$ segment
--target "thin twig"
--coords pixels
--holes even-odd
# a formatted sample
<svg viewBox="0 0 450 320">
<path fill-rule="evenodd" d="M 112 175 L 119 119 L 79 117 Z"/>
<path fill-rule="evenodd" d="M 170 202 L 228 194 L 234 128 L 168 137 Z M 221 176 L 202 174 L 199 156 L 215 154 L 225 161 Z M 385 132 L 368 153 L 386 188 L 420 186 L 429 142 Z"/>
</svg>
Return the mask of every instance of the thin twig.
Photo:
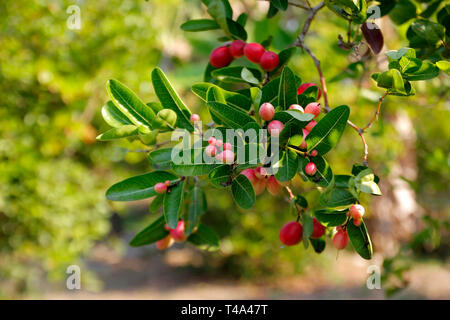
<svg viewBox="0 0 450 320">
<path fill-rule="evenodd" d="M 384 99 L 388 94 L 388 92 L 387 91 L 384 95 L 379 98 L 379 102 L 376 111 L 373 116 L 370 120 L 365 127 L 362 128 L 362 130 L 363 132 L 370 128 L 372 125 L 377 119 L 380 112 L 382 103 Z"/>
</svg>

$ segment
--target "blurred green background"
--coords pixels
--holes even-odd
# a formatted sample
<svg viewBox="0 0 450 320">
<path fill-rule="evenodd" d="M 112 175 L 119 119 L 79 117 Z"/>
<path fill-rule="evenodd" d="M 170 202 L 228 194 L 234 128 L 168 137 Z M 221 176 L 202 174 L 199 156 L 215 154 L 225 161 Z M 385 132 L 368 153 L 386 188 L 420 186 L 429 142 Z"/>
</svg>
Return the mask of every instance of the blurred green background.
<svg viewBox="0 0 450 320">
<path fill-rule="evenodd" d="M 191 109 L 208 118 L 207 109 L 190 91 L 190 85 L 201 81 L 210 50 L 219 45 L 217 32 L 185 33 L 178 28 L 186 19 L 205 17 L 205 11 L 200 1 L 164 0 L 149 1 L 125 0 L 69 1 L 57 0 L 15 1 L 0 2 L 0 297 L 72 297 L 65 289 L 66 267 L 75 264 L 82 266 L 84 296 L 129 298 L 129 293 L 144 292 L 132 297 L 183 298 L 183 290 L 170 294 L 175 282 L 189 289 L 197 283 L 213 283 L 225 279 L 242 294 L 233 297 L 260 297 L 253 288 L 264 288 L 262 297 L 363 297 L 367 267 L 351 249 L 337 257 L 334 248 L 322 256 L 299 247 L 280 249 L 278 230 L 290 216 L 287 204 L 264 193 L 254 208 L 245 212 L 234 206 L 230 196 L 212 188 L 208 195 L 209 209 L 203 220 L 222 236 L 221 250 L 216 253 L 203 253 L 188 245 L 179 245 L 165 253 L 158 253 L 153 245 L 139 250 L 128 248 L 127 241 L 158 215 L 148 211 L 149 200 L 132 203 L 108 203 L 103 194 L 112 183 L 151 169 L 138 142 L 95 142 L 95 136 L 108 128 L 100 114 L 101 106 L 108 100 L 104 83 L 114 77 L 129 86 L 145 101 L 156 101 L 149 73 L 157 65 L 163 69 Z M 367 221 L 375 246 L 376 258 L 372 263 L 381 267 L 384 259 L 383 288 L 389 293 L 407 284 L 410 269 L 420 265 L 417 277 L 413 297 L 450 297 L 450 289 L 445 287 L 438 292 L 424 291 L 422 285 L 438 289 L 441 281 L 450 279 L 449 254 L 450 177 L 448 76 L 442 75 L 430 81 L 416 83 L 417 95 L 409 98 L 388 97 L 383 105 L 380 120 L 368 131 L 369 164 L 381 178 L 382 198 L 363 199 L 370 208 Z M 327 82 L 331 107 L 346 104 L 351 107 L 351 120 L 363 126 L 372 115 L 382 91 L 376 88 L 369 74 L 387 68 L 382 54 L 367 61 L 367 69 Z M 249 41 L 261 41 L 273 35 L 272 51 L 280 51 L 294 41 L 306 17 L 302 9 L 292 8 L 270 20 L 264 19 L 268 4 L 261 1 L 230 1 L 236 14 L 248 12 Z M 346 33 L 345 21 L 323 9 L 313 23 L 308 38 L 309 44 L 320 60 L 327 80 L 341 74 L 350 62 L 349 53 L 337 47 L 337 36 Z M 362 146 L 356 133 L 348 128 L 335 152 L 327 158 L 337 174 L 349 173 L 353 164 L 362 160 Z M 391 50 L 406 46 L 404 26 L 396 27 L 387 17 L 379 21 L 385 36 L 385 48 Z M 309 56 L 299 51 L 290 64 L 305 82 L 318 82 L 317 72 Z M 81 10 L 81 30 L 70 30 L 67 25 L 69 5 L 77 5 Z M 311 184 L 297 180 L 294 186 L 313 203 L 318 194 Z M 227 298 L 227 290 L 218 291 L 216 298 Z M 351 278 L 356 267 L 360 278 Z M 382 292 L 373 298 L 385 297 Z"/>
</svg>

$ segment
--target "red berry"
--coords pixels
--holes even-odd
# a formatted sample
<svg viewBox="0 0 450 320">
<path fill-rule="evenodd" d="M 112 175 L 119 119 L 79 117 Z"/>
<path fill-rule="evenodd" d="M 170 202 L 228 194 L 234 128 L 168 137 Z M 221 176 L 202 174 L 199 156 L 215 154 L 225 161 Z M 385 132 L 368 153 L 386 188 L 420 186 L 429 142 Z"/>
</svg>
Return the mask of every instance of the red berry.
<svg viewBox="0 0 450 320">
<path fill-rule="evenodd" d="M 289 222 L 284 225 L 280 231 L 280 232 L 279 236 L 282 243 L 288 246 L 291 246 L 297 244 L 301 241 L 302 237 L 302 226 L 300 223 L 293 221 L 294 222 Z"/>
<path fill-rule="evenodd" d="M 311 102 L 313 103 L 309 103 L 305 108 L 305 113 L 307 113 L 314 114 L 315 116 L 314 118 L 318 116 L 319 115 L 321 111 L 321 107 L 319 103 L 315 102 Z"/>
<path fill-rule="evenodd" d="M 309 131 L 303 128 L 302 131 L 303 135 L 303 139 L 301 145 L 300 143 L 299 148 L 303 150 L 307 149 L 307 147 L 306 138 L 309 133 Z"/>
<path fill-rule="evenodd" d="M 241 40 L 235 40 L 230 44 L 229 49 L 230 54 L 235 58 L 237 58 L 243 55 L 244 53 L 245 42 Z"/>
<path fill-rule="evenodd" d="M 223 152 L 219 153 L 216 157 L 217 160 L 223 163 L 230 164 L 232 164 L 234 161 L 235 155 L 233 151 L 229 150 L 224 150 Z"/>
<path fill-rule="evenodd" d="M 272 120 L 268 125 L 268 130 L 270 135 L 276 137 L 278 137 L 284 127 L 284 124 L 280 121 L 276 120 Z"/>
<path fill-rule="evenodd" d="M 324 226 L 315 218 L 313 218 L 313 231 L 310 237 L 310 238 L 315 239 L 317 239 L 321 237 L 325 232 L 325 226 Z"/>
<path fill-rule="evenodd" d="M 310 176 L 316 175 L 314 174 L 317 172 L 317 168 L 315 164 L 313 162 L 309 162 L 305 167 L 305 173 Z"/>
<path fill-rule="evenodd" d="M 254 63 L 259 63 L 262 55 L 264 54 L 265 50 L 263 46 L 258 43 L 250 43 L 245 45 L 244 50 L 244 54 L 246 58 L 250 61 Z"/>
<path fill-rule="evenodd" d="M 260 117 L 265 121 L 269 121 L 273 119 L 275 112 L 275 110 L 272 104 L 270 103 L 264 103 L 260 106 L 259 113 Z"/>
<path fill-rule="evenodd" d="M 201 121 L 200 120 L 200 116 L 197 114 L 192 114 L 190 117 L 190 121 L 193 122 Z"/>
<path fill-rule="evenodd" d="M 231 150 L 232 149 L 232 145 L 229 143 L 224 143 L 223 146 L 223 150 Z"/>
<path fill-rule="evenodd" d="M 334 236 L 332 242 L 333 240 L 333 245 L 336 249 L 341 250 L 345 248 L 347 246 L 349 239 L 347 232 L 342 230 L 339 230 Z"/>
<path fill-rule="evenodd" d="M 167 235 L 167 236 L 160 240 L 156 242 L 156 246 L 158 250 L 164 250 L 172 246 L 174 242 L 174 239 L 169 235 Z"/>
<path fill-rule="evenodd" d="M 354 225 L 359 227 L 361 225 L 362 221 L 362 219 L 353 219 L 353 223 Z"/>
<path fill-rule="evenodd" d="M 288 108 L 292 110 L 297 110 L 303 113 L 304 113 L 304 111 L 303 107 L 299 106 L 301 105 L 295 104 L 293 104 Z"/>
<path fill-rule="evenodd" d="M 210 55 L 210 63 L 213 67 L 218 68 L 220 68 L 225 67 L 229 65 L 233 59 L 233 57 L 230 53 L 228 47 L 222 46 L 224 47 L 219 47 L 213 50 Z"/>
<path fill-rule="evenodd" d="M 267 191 L 268 189 L 269 193 L 275 196 L 280 194 L 282 190 L 282 187 L 274 176 L 273 175 L 269 177 L 266 183 Z"/>
<path fill-rule="evenodd" d="M 317 123 L 316 121 L 312 120 L 305 126 L 305 129 L 309 132 L 314 128 Z"/>
<path fill-rule="evenodd" d="M 170 233 L 171 237 L 177 242 L 183 242 L 187 238 L 184 232 L 185 228 L 185 224 L 183 220 L 179 220 L 176 228 L 171 230 Z"/>
<path fill-rule="evenodd" d="M 352 205 L 349 210 L 349 213 L 352 218 L 357 220 L 362 218 L 365 212 L 365 210 L 363 206 L 359 204 L 354 204 L 356 205 Z"/>
<path fill-rule="evenodd" d="M 311 151 L 311 155 L 312 157 L 316 157 L 318 155 L 318 151 L 314 149 L 314 150 Z"/>
<path fill-rule="evenodd" d="M 205 149 L 205 153 L 210 157 L 214 157 L 216 154 L 217 150 L 216 146 L 212 145 L 208 145 Z"/>
<path fill-rule="evenodd" d="M 164 183 L 156 183 L 154 187 L 154 191 L 160 194 L 161 194 L 165 193 L 167 189 L 167 185 Z"/>
<path fill-rule="evenodd" d="M 216 142 L 216 138 L 215 137 L 211 137 L 208 139 L 208 143 L 211 145 L 214 145 Z"/>
<path fill-rule="evenodd" d="M 257 179 L 253 184 L 254 192 L 255 190 L 255 195 L 259 195 L 264 192 L 264 191 L 266 187 L 266 180 L 264 179 Z"/>
<path fill-rule="evenodd" d="M 255 175 L 255 173 L 253 169 L 246 169 L 240 172 L 240 174 L 242 174 L 246 176 L 253 185 L 258 179 Z"/>
<path fill-rule="evenodd" d="M 297 92 L 298 95 L 302 94 L 306 89 L 312 86 L 317 86 L 318 88 L 318 93 L 317 100 L 319 100 L 321 96 L 321 91 L 319 87 L 316 84 L 312 83 L 305 83 L 298 87 Z"/>
<path fill-rule="evenodd" d="M 260 59 L 260 65 L 263 70 L 267 71 L 271 71 L 275 69 L 278 66 L 279 62 L 279 58 L 277 54 L 273 52 L 269 51 L 267 51 L 263 53 Z"/>
</svg>

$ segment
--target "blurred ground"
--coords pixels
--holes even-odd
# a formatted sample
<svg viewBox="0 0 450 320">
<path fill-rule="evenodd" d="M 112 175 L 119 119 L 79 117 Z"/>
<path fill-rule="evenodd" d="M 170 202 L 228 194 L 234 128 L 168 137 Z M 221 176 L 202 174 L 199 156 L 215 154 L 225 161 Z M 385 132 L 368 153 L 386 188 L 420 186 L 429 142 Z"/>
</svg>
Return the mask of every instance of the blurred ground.
<svg viewBox="0 0 450 320">
<path fill-rule="evenodd" d="M 98 292 L 91 292 L 84 290 L 75 291 L 47 289 L 41 298 L 48 299 L 214 299 L 386 299 L 383 290 L 370 290 L 366 288 L 367 267 L 372 264 L 378 264 L 377 260 L 368 262 L 351 253 L 341 253 L 336 261 L 336 251 L 332 250 L 328 259 L 333 265 L 326 268 L 311 268 L 297 277 L 281 279 L 275 282 L 263 281 L 255 283 L 208 277 L 192 268 L 201 257 L 194 249 L 184 247 L 174 248 L 164 254 L 147 251 L 130 247 L 124 257 L 119 256 L 104 246 L 98 246 L 94 251 L 93 257 L 87 264 L 90 270 L 95 271 L 103 283 L 103 288 Z M 450 268 L 427 263 L 417 265 L 408 273 L 409 287 L 393 298 L 403 299 L 450 299 Z"/>
</svg>

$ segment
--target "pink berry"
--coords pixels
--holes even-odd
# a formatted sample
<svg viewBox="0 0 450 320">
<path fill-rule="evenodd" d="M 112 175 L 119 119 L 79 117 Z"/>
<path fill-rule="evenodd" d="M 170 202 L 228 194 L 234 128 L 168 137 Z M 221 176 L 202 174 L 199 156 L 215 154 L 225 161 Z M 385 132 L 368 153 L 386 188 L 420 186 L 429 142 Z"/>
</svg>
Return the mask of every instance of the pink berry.
<svg viewBox="0 0 450 320">
<path fill-rule="evenodd" d="M 208 143 L 211 145 L 214 145 L 216 142 L 216 138 L 215 137 L 211 137 L 208 139 Z"/>
<path fill-rule="evenodd" d="M 309 132 L 314 128 L 317 123 L 316 121 L 312 120 L 305 126 L 305 129 Z"/>
<path fill-rule="evenodd" d="M 292 104 L 289 108 L 291 110 L 297 110 L 303 113 L 304 113 L 304 111 L 303 107 L 299 106 L 301 105 L 296 104 Z"/>
<path fill-rule="evenodd" d="M 317 86 L 316 84 L 312 83 L 305 83 L 298 87 L 297 91 L 297 95 L 299 95 L 303 93 L 306 89 L 312 86 Z M 318 93 L 317 100 L 319 100 L 321 96 L 321 91 L 319 87 L 318 88 Z"/>
<path fill-rule="evenodd" d="M 305 108 L 305 113 L 309 113 L 315 115 L 316 118 L 320 113 L 321 111 L 321 107 L 319 103 L 315 102 L 310 102 Z"/>
<path fill-rule="evenodd" d="M 305 167 L 305 173 L 310 176 L 316 175 L 314 174 L 317 172 L 317 168 L 315 164 L 311 162 L 309 162 Z"/>
<path fill-rule="evenodd" d="M 185 228 L 185 224 L 183 220 L 179 220 L 176 228 L 171 230 L 170 233 L 171 237 L 177 242 L 183 242 L 187 238 L 184 232 Z"/>
<path fill-rule="evenodd" d="M 302 237 L 303 229 L 301 224 L 297 222 L 293 221 L 285 224 L 280 231 L 280 232 L 279 236 L 282 243 L 288 246 L 291 246 L 297 244 L 301 241 Z"/>
<path fill-rule="evenodd" d="M 233 59 L 233 57 L 230 53 L 228 47 L 223 46 L 215 49 L 211 52 L 210 57 L 210 63 L 213 67 L 218 68 L 220 68 L 225 67 L 229 65 Z"/>
<path fill-rule="evenodd" d="M 341 250 L 345 248 L 347 246 L 349 239 L 347 232 L 343 230 L 339 230 L 334 236 L 332 241 L 333 243 L 333 245 L 336 249 Z"/>
<path fill-rule="evenodd" d="M 228 143 L 224 143 L 223 146 L 223 150 L 230 150 L 232 149 L 232 145 L 231 144 L 227 142 Z"/>
<path fill-rule="evenodd" d="M 165 193 L 167 189 L 167 185 L 164 183 L 156 183 L 154 187 L 155 192 L 160 193 L 158 194 L 163 194 Z"/>
<path fill-rule="evenodd" d="M 240 172 L 240 174 L 242 174 L 246 176 L 252 184 L 256 182 L 258 179 L 255 175 L 255 173 L 253 169 L 246 169 Z"/>
<path fill-rule="evenodd" d="M 263 53 L 260 59 L 260 65 L 263 70 L 267 71 L 271 71 L 275 69 L 278 65 L 280 60 L 279 59 L 278 55 L 276 53 L 269 51 L 267 51 Z"/>
<path fill-rule="evenodd" d="M 190 121 L 194 123 L 198 121 L 200 121 L 200 116 L 197 114 L 192 114 L 190 117 Z"/>
<path fill-rule="evenodd" d="M 215 145 L 220 148 L 221 146 L 222 148 L 223 142 L 223 141 L 218 139 L 215 141 Z"/>
<path fill-rule="evenodd" d="M 235 58 L 237 58 L 243 55 L 244 53 L 245 42 L 241 40 L 234 40 L 230 45 L 229 47 L 229 51 L 231 55 Z"/>
<path fill-rule="evenodd" d="M 359 204 L 355 204 L 350 207 L 349 212 L 350 215 L 353 219 L 358 220 L 362 218 L 365 212 L 365 210 L 363 206 Z"/>
<path fill-rule="evenodd" d="M 270 135 L 276 137 L 278 137 L 284 127 L 284 124 L 280 121 L 276 120 L 272 120 L 268 125 L 268 130 Z"/>
<path fill-rule="evenodd" d="M 318 155 L 318 151 L 314 149 L 314 150 L 311 151 L 311 155 L 312 157 L 316 157 Z"/>
<path fill-rule="evenodd" d="M 252 184 L 255 192 L 255 195 L 259 195 L 264 192 L 264 191 L 266 187 L 266 180 L 264 179 L 258 179 Z"/>
<path fill-rule="evenodd" d="M 275 196 L 280 194 L 282 190 L 282 187 L 274 176 L 270 176 L 266 182 L 266 186 L 269 193 Z"/>
<path fill-rule="evenodd" d="M 171 181 L 170 180 L 166 180 L 165 183 L 165 184 L 168 188 L 171 184 Z"/>
<path fill-rule="evenodd" d="M 224 150 L 223 152 L 219 153 L 216 157 L 217 160 L 224 163 L 228 164 L 232 164 L 234 161 L 235 155 L 233 151 L 229 150 Z"/>
<path fill-rule="evenodd" d="M 250 43 L 245 45 L 244 50 L 244 54 L 246 58 L 250 61 L 254 63 L 259 63 L 262 55 L 264 54 L 265 50 L 263 46 L 258 43 Z"/>
<path fill-rule="evenodd" d="M 174 241 L 174 239 L 170 236 L 172 235 L 168 235 L 162 239 L 157 241 L 156 244 L 157 249 L 159 250 L 163 250 L 167 249 L 173 245 Z"/>
<path fill-rule="evenodd" d="M 264 103 L 260 106 L 259 113 L 260 117 L 265 121 L 269 121 L 272 120 L 275 114 L 275 110 L 272 104 L 270 103 Z"/>
<path fill-rule="evenodd" d="M 205 153 L 210 157 L 214 157 L 216 154 L 217 150 L 216 146 L 212 145 L 208 145 L 205 149 Z"/>
<path fill-rule="evenodd" d="M 315 218 L 313 218 L 313 231 L 310 237 L 310 238 L 315 239 L 317 239 L 321 237 L 325 232 L 325 226 L 324 226 Z"/>
<path fill-rule="evenodd" d="M 362 219 L 353 219 L 353 223 L 354 225 L 359 227 L 361 225 L 362 221 Z"/>
</svg>

